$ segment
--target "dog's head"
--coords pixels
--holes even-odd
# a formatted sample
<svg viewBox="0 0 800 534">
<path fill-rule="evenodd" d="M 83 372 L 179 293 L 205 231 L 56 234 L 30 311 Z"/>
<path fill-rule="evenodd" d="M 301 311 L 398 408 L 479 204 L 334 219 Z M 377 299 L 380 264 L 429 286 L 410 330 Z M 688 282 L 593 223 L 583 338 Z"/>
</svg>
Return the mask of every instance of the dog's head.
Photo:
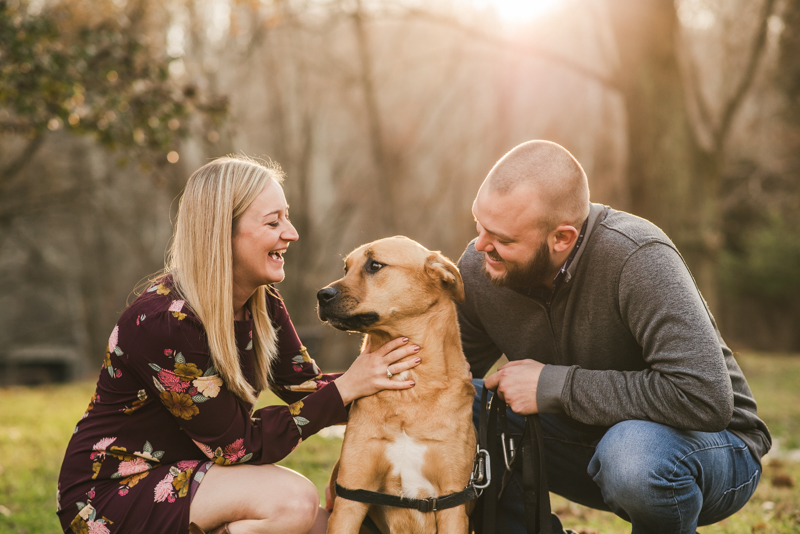
<svg viewBox="0 0 800 534">
<path fill-rule="evenodd" d="M 453 263 L 438 252 L 428 250 L 417 242 L 402 236 L 395 236 L 363 245 L 349 254 L 345 261 L 345 276 L 317 292 L 319 318 L 341 330 L 364 332 L 372 331 L 406 318 L 421 315 L 444 298 L 463 302 L 464 290 L 461 275 Z"/>
</svg>

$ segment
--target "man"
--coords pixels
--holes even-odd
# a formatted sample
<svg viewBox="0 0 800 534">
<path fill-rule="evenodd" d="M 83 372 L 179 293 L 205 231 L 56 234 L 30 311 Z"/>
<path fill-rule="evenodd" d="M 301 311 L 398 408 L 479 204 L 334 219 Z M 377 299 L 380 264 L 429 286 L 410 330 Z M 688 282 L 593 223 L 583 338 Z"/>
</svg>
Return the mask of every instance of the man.
<svg viewBox="0 0 800 534">
<path fill-rule="evenodd" d="M 739 510 L 754 492 L 761 473 L 760 459 L 772 446 L 767 426 L 757 417 L 756 404 L 744 377 L 723 339 L 680 254 L 666 235 L 652 223 L 602 205 L 590 204 L 587 178 L 579 163 L 561 146 L 547 141 L 531 141 L 515 147 L 492 168 L 472 205 L 478 233 L 459 261 L 467 297 L 458 310 L 464 350 L 475 376 L 483 376 L 503 353 L 511 361 L 476 386 L 494 390 L 509 404 L 511 421 L 521 435 L 524 415 L 541 413 L 546 453 L 546 473 L 552 491 L 582 505 L 613 512 L 632 523 L 633 533 L 694 533 L 697 526 L 717 522 Z M 499 531 L 525 532 L 519 471 L 499 505 Z"/>
</svg>

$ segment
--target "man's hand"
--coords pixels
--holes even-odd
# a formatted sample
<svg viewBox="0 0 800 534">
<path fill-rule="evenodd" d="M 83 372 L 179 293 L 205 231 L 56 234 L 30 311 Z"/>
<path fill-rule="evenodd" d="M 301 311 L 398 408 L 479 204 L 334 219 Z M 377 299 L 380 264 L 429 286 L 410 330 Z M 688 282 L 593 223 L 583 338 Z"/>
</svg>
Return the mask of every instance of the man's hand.
<svg viewBox="0 0 800 534">
<path fill-rule="evenodd" d="M 484 383 L 484 387 L 496 392 L 507 404 L 513 411 L 521 415 L 526 415 L 538 413 L 538 407 L 536 398 L 539 378 L 544 365 L 534 360 L 526 359 L 509 362 L 499 368 L 497 372 L 487 377 Z"/>
</svg>

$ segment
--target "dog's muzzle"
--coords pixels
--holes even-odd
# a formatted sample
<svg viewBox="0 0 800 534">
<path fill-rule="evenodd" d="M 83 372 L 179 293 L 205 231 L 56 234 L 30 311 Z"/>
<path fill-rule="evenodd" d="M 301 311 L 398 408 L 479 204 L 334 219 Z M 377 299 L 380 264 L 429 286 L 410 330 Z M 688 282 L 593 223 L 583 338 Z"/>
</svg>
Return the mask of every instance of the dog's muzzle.
<svg viewBox="0 0 800 534">
<path fill-rule="evenodd" d="M 336 288 L 332 287 L 327 287 L 320 290 L 317 294 L 317 298 L 321 306 L 322 306 L 332 301 L 338 297 L 340 293 Z"/>
<path fill-rule="evenodd" d="M 321 321 L 327 322 L 334 327 L 341 330 L 363 332 L 365 328 L 373 324 L 379 320 L 379 314 L 372 312 L 357 314 L 351 314 L 341 309 L 343 305 L 342 293 L 334 287 L 327 287 L 322 289 L 317 293 L 318 305 L 318 315 Z"/>
<path fill-rule="evenodd" d="M 326 312 L 326 308 L 338 298 L 341 294 L 335 287 L 326 287 L 317 292 L 318 308 L 318 315 L 321 321 L 326 321 L 330 320 Z"/>
</svg>

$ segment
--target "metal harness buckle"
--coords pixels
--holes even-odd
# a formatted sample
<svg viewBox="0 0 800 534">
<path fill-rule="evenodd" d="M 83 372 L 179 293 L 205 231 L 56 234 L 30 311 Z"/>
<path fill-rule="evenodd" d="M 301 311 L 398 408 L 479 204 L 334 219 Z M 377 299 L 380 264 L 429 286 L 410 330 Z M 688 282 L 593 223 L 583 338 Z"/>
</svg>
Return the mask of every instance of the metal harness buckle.
<svg viewBox="0 0 800 534">
<path fill-rule="evenodd" d="M 476 455 L 474 470 L 470 481 L 475 488 L 481 490 L 489 486 L 491 481 L 491 461 L 490 456 L 487 450 L 478 448 Z"/>
<path fill-rule="evenodd" d="M 427 513 L 433 511 L 437 511 L 437 498 L 427 498 L 425 499 L 420 499 L 419 501 L 418 510 L 423 513 Z"/>
<path fill-rule="evenodd" d="M 507 471 L 511 471 L 511 467 L 516 459 L 516 451 L 514 439 L 513 437 L 509 437 L 508 442 L 508 451 L 507 453 L 506 440 L 504 431 L 501 435 L 501 441 L 502 447 L 505 466 Z"/>
</svg>

